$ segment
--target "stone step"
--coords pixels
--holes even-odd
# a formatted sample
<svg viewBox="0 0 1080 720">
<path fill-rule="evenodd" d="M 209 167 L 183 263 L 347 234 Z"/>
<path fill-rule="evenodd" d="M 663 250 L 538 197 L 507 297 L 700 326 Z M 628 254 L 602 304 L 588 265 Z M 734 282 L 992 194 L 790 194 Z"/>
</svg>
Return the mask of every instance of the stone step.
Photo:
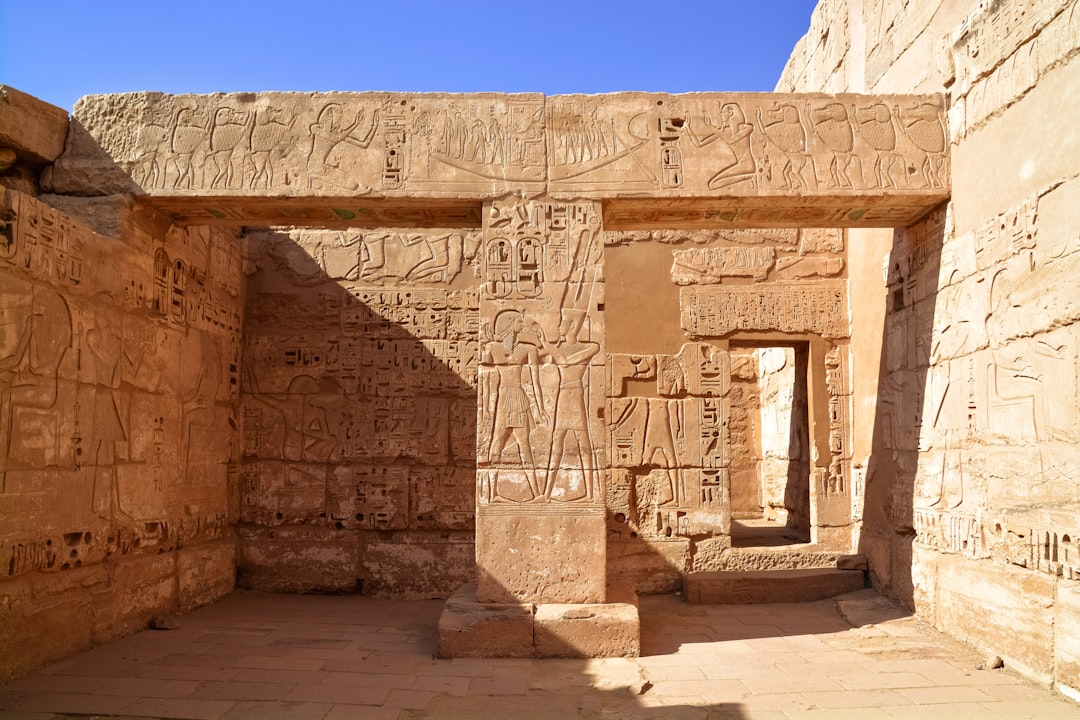
<svg viewBox="0 0 1080 720">
<path fill-rule="evenodd" d="M 755 571 L 724 571 L 683 574 L 683 599 L 689 604 L 753 604 L 809 602 L 828 598 L 862 589 L 866 586 L 865 571 L 831 568 L 804 568 Z"/>
<path fill-rule="evenodd" d="M 818 568 L 867 569 L 867 560 L 863 555 L 818 549 L 814 546 L 806 545 L 801 547 L 773 548 L 730 548 L 720 553 L 711 566 L 712 571 L 763 571 Z"/>
</svg>

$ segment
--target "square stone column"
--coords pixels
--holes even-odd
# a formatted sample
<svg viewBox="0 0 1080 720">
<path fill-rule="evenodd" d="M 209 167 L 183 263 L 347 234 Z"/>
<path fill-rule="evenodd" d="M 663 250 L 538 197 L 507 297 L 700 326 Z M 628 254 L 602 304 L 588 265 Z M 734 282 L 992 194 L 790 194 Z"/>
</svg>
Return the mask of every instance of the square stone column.
<svg viewBox="0 0 1080 720">
<path fill-rule="evenodd" d="M 510 200 L 490 203 L 485 212 L 480 307 L 476 535 L 477 580 L 474 595 L 465 594 L 447 605 L 440 631 L 440 652 L 449 655 L 551 655 L 554 647 L 568 655 L 632 655 L 637 653 L 637 612 L 633 602 L 607 607 L 604 485 L 608 467 L 604 413 L 606 390 L 604 331 L 603 238 L 599 203 Z M 489 622 L 493 608 L 518 624 L 545 621 L 544 647 L 506 649 Z M 528 608 L 528 613 L 506 613 L 513 605 Z M 590 623 L 563 621 L 588 616 Z"/>
<path fill-rule="evenodd" d="M 477 590 L 479 602 L 597 603 L 605 600 L 605 536 L 602 482 L 606 468 L 604 398 L 603 240 L 599 205 L 592 202 L 511 201 L 491 203 L 485 217 L 480 308 L 480 369 L 478 399 Z"/>
</svg>

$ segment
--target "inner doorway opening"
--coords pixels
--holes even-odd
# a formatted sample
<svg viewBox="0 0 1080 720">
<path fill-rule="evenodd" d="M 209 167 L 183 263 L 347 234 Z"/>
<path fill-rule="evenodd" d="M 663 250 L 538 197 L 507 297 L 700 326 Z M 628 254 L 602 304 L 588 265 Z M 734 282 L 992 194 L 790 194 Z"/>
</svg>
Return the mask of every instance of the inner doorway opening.
<svg viewBox="0 0 1080 720">
<path fill-rule="evenodd" d="M 730 427 L 732 456 L 730 470 L 732 523 L 731 538 L 733 547 L 771 547 L 806 543 L 810 541 L 810 454 L 807 376 L 809 348 L 805 341 L 786 344 L 731 344 L 732 391 L 741 395 L 740 401 L 734 402 Z"/>
</svg>

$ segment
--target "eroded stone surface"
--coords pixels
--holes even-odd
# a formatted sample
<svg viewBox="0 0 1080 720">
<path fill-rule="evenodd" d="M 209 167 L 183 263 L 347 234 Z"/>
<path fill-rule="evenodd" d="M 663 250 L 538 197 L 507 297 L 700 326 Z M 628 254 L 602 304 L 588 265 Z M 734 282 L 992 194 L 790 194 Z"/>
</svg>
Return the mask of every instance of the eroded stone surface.
<svg viewBox="0 0 1080 720">
<path fill-rule="evenodd" d="M 438 656 L 442 658 L 493 657 L 532 657 L 534 637 L 534 608 L 533 604 L 478 602 L 476 594 L 476 584 L 468 583 L 457 590 L 447 601 L 440 616 L 438 626 Z"/>
<path fill-rule="evenodd" d="M 603 570 L 604 521 L 605 435 L 603 422 L 604 374 L 604 291 L 602 226 L 597 204 L 544 201 L 492 202 L 485 216 L 481 274 L 477 432 L 478 593 L 480 601 L 603 602 L 606 581 Z"/>
<path fill-rule="evenodd" d="M 69 121 L 67 112 L 8 86 L 0 85 L 0 150 L 11 150 L 15 155 L 7 165 L 13 164 L 17 160 L 31 164 L 42 165 L 56 160 L 64 150 Z"/>
<path fill-rule="evenodd" d="M 865 572 L 861 570 L 842 570 L 834 568 L 798 568 L 763 571 L 723 571 L 686 574 L 683 579 L 683 596 L 686 601 L 693 604 L 755 604 L 815 601 L 859 590 L 865 587 Z"/>
<path fill-rule="evenodd" d="M 535 656 L 541 658 L 581 658 L 637 657 L 640 651 L 640 630 L 638 609 L 634 603 L 613 603 L 599 605 L 543 604 L 536 606 L 534 637 Z"/>
</svg>

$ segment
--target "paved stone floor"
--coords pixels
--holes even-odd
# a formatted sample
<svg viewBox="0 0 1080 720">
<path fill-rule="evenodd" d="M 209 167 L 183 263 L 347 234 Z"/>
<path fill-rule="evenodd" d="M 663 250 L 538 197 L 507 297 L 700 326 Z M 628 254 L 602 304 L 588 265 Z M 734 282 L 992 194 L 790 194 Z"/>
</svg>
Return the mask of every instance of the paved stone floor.
<svg viewBox="0 0 1080 720">
<path fill-rule="evenodd" d="M 1080 719 L 1080 705 L 1026 682 L 1007 670 L 976 670 L 978 655 L 908 616 L 867 590 L 838 599 L 798 605 L 690 606 L 671 596 L 641 598 L 642 657 L 637 659 L 574 660 L 432 659 L 440 601 L 400 602 L 349 596 L 285 596 L 237 592 L 216 604 L 183 616 L 179 630 L 145 632 L 100 646 L 0 688 L 0 718 L 38 720 L 69 714 L 123 717 L 319 720 L 495 718 L 512 719 L 616 718 L 726 720 L 945 718 Z"/>
</svg>

